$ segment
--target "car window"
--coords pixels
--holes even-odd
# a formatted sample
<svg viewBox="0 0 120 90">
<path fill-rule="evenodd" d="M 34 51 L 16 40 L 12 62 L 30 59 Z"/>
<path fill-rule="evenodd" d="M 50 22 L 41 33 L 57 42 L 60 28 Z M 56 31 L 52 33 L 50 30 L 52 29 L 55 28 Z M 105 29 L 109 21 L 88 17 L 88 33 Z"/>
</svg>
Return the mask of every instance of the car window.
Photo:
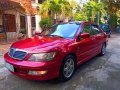
<svg viewBox="0 0 120 90">
<path fill-rule="evenodd" d="M 83 28 L 83 33 L 90 33 L 90 25 L 85 25 Z"/>
<path fill-rule="evenodd" d="M 91 35 L 95 35 L 101 33 L 101 31 L 100 31 L 98 26 L 96 25 L 91 25 L 90 33 Z"/>
</svg>

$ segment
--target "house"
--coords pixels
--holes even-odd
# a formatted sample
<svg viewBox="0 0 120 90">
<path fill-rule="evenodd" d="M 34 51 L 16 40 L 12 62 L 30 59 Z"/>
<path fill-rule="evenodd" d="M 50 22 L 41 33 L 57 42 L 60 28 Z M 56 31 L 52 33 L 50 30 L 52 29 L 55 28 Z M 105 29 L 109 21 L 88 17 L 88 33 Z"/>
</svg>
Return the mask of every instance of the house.
<svg viewBox="0 0 120 90">
<path fill-rule="evenodd" d="M 43 0 L 0 0 L 0 36 L 5 36 L 7 40 L 15 40 L 22 35 L 20 33 L 21 30 L 27 33 L 27 36 L 30 37 L 32 36 L 33 30 L 38 31 L 42 30 L 41 29 L 39 25 L 40 17 L 40 15 L 38 13 L 38 3 L 42 3 Z"/>
</svg>

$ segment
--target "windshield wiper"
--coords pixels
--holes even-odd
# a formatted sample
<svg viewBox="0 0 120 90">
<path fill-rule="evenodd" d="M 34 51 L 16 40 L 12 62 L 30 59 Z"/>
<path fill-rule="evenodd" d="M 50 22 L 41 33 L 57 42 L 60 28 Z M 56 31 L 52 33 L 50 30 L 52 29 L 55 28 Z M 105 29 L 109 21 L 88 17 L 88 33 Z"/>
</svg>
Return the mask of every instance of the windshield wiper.
<svg viewBox="0 0 120 90">
<path fill-rule="evenodd" d="M 64 37 L 57 35 L 45 35 L 48 36 L 57 37 L 64 38 Z"/>
</svg>

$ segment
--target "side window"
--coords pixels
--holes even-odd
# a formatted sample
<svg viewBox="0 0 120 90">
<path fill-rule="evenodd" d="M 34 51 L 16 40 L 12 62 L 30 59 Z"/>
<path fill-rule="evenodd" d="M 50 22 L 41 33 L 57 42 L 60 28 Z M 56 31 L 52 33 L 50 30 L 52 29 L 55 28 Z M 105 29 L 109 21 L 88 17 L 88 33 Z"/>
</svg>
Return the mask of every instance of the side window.
<svg viewBox="0 0 120 90">
<path fill-rule="evenodd" d="M 90 33 L 90 25 L 85 25 L 83 28 L 83 33 Z"/>
<path fill-rule="evenodd" d="M 96 25 L 91 25 L 90 33 L 91 35 L 95 35 L 101 33 L 101 31 L 100 31 L 98 26 Z"/>
</svg>

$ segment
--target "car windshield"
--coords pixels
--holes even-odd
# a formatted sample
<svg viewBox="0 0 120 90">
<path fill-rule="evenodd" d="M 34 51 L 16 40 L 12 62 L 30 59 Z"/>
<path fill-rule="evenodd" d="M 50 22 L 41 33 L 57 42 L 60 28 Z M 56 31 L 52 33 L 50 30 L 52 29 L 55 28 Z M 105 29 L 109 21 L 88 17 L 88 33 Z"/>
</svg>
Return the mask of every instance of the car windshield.
<svg viewBox="0 0 120 90">
<path fill-rule="evenodd" d="M 80 26 L 80 22 L 79 24 L 73 23 L 66 23 L 62 24 L 54 25 L 50 30 L 46 30 L 41 33 L 41 35 L 49 36 L 52 37 L 56 37 L 69 38 L 75 38 L 73 37 L 77 34 L 76 33 L 78 30 Z"/>
</svg>

